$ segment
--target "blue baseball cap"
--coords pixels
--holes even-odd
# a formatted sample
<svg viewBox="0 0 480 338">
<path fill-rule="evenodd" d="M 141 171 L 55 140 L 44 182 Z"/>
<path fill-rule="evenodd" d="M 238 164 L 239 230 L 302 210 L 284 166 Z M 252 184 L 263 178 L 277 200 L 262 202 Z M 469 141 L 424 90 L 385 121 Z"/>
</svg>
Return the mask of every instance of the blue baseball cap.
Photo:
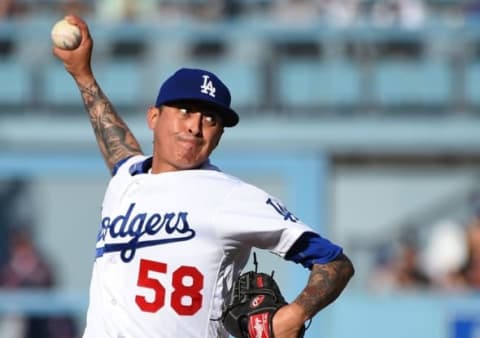
<svg viewBox="0 0 480 338">
<path fill-rule="evenodd" d="M 225 127 L 234 127 L 239 121 L 239 115 L 230 107 L 231 101 L 231 97 L 230 92 L 226 85 L 214 74 L 206 70 L 189 68 L 181 68 L 172 75 L 162 84 L 157 97 L 155 105 L 157 107 L 183 101 L 198 101 L 212 107 L 215 111 L 219 113 L 222 118 Z"/>
</svg>

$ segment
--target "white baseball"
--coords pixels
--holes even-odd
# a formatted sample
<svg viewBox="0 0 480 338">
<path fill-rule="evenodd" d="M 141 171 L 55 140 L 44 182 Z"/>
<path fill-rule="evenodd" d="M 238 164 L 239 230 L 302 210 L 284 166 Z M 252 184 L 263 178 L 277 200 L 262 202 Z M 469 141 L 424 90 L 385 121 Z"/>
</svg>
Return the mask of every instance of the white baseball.
<svg viewBox="0 0 480 338">
<path fill-rule="evenodd" d="M 54 44 L 59 48 L 68 50 L 72 50 L 78 47 L 81 41 L 81 34 L 79 29 L 76 25 L 70 24 L 67 20 L 63 19 L 56 23 L 53 27 L 51 31 L 51 37 Z"/>
</svg>

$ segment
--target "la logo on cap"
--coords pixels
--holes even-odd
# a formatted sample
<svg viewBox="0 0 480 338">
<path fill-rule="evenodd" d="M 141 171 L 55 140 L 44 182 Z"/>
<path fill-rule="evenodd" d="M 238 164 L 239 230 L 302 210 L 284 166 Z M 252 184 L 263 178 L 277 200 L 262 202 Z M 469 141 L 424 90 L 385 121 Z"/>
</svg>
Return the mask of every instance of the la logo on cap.
<svg viewBox="0 0 480 338">
<path fill-rule="evenodd" d="M 211 97 L 215 97 L 216 88 L 213 86 L 213 82 L 210 79 L 209 75 L 203 75 L 203 83 L 200 87 L 201 89 L 201 93 L 207 94 L 211 96 Z"/>
</svg>

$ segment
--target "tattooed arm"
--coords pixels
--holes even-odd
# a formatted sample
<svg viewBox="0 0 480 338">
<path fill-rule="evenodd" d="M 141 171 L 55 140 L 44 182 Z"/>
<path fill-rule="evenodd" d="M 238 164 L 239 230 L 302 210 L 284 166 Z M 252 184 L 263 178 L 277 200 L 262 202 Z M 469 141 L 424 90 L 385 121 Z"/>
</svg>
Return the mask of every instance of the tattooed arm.
<svg viewBox="0 0 480 338">
<path fill-rule="evenodd" d="M 82 40 L 80 46 L 73 50 L 62 50 L 53 46 L 53 54 L 59 58 L 63 63 L 66 69 L 71 75 L 75 81 L 80 91 L 94 131 L 98 145 L 108 167 L 111 171 L 116 163 L 120 160 L 133 155 L 142 154 L 142 151 L 138 142 L 126 124 L 116 112 L 113 106 L 101 89 L 96 81 L 91 68 L 91 58 L 93 47 L 93 42 L 87 24 L 80 18 L 75 15 L 66 17 L 69 22 L 78 26 L 82 35 Z"/>
<path fill-rule="evenodd" d="M 315 264 L 312 269 L 307 286 L 294 302 L 298 304 L 303 308 L 307 317 L 311 318 L 319 311 L 335 300 L 340 294 L 346 286 L 348 282 L 353 275 L 354 271 L 351 261 L 342 253 L 337 259 L 327 264 Z"/>
<path fill-rule="evenodd" d="M 283 307 L 278 310 L 273 319 L 273 327 L 276 338 L 297 338 L 300 329 L 308 319 L 313 318 L 317 313 L 335 300 L 341 293 L 354 273 L 353 265 L 347 256 L 342 254 L 333 261 L 326 264 L 314 264 L 307 284 L 298 297 L 290 304 Z"/>
<path fill-rule="evenodd" d="M 94 79 L 85 84 L 77 82 L 79 88 L 95 134 L 98 145 L 108 167 L 111 171 L 116 163 L 122 159 L 133 155 L 142 154 L 140 146 L 138 142 L 128 127 L 116 112 L 112 104 L 104 94 Z"/>
</svg>

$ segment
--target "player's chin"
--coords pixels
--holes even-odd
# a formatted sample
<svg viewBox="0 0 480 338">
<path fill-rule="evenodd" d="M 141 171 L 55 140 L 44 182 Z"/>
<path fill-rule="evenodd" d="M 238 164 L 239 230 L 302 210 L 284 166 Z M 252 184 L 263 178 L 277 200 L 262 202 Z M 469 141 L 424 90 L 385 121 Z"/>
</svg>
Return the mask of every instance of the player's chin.
<svg viewBox="0 0 480 338">
<path fill-rule="evenodd" d="M 186 170 L 195 169 L 201 167 L 205 162 L 207 159 L 207 157 L 201 156 L 201 157 L 189 155 L 185 155 L 178 159 L 176 165 L 177 169 L 182 170 Z"/>
<path fill-rule="evenodd" d="M 197 168 L 203 164 L 208 158 L 208 152 L 206 148 L 198 145 L 191 144 L 191 146 L 186 146 L 182 148 L 178 149 L 176 159 L 177 164 L 179 168 L 184 169 L 192 169 Z"/>
</svg>

